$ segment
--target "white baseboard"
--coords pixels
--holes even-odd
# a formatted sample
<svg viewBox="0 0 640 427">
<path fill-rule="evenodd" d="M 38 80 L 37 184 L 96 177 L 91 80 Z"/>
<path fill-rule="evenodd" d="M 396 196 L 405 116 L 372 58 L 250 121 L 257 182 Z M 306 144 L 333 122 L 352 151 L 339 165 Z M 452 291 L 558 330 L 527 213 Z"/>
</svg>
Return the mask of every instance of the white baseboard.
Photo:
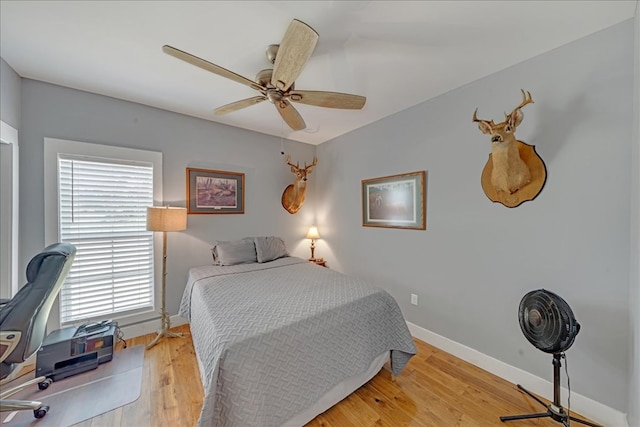
<svg viewBox="0 0 640 427">
<path fill-rule="evenodd" d="M 543 379 L 525 371 L 507 364 L 501 361 L 409 322 L 407 322 L 410 331 L 413 336 L 461 359 L 515 384 L 519 384 L 535 394 L 551 399 L 553 394 L 553 384 L 549 381 Z M 581 414 L 595 422 L 611 427 L 629 427 L 626 414 L 572 391 L 571 396 L 571 410 Z M 568 407 L 566 400 L 569 392 L 563 387 L 561 393 L 563 407 Z"/>
<path fill-rule="evenodd" d="M 120 325 L 120 328 L 124 335 L 124 339 L 127 340 L 128 338 L 137 337 L 156 332 L 161 328 L 161 322 L 159 318 L 155 319 L 140 323 L 126 326 Z M 179 316 L 175 315 L 170 317 L 171 327 L 177 326 L 188 323 L 185 319 Z"/>
</svg>

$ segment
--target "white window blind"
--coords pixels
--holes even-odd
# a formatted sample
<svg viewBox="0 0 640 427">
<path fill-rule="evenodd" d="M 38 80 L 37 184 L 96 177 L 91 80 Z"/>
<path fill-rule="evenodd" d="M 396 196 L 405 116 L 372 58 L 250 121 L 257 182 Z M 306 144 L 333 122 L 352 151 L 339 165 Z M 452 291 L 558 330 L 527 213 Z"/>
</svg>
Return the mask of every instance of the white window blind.
<svg viewBox="0 0 640 427">
<path fill-rule="evenodd" d="M 153 205 L 153 165 L 148 163 L 84 157 L 77 157 L 59 154 L 58 159 L 59 199 L 59 220 L 60 240 L 76 245 L 77 251 L 72 268 L 60 292 L 60 322 L 67 323 L 90 318 L 153 308 L 153 233 L 146 230 L 146 208 Z"/>
</svg>

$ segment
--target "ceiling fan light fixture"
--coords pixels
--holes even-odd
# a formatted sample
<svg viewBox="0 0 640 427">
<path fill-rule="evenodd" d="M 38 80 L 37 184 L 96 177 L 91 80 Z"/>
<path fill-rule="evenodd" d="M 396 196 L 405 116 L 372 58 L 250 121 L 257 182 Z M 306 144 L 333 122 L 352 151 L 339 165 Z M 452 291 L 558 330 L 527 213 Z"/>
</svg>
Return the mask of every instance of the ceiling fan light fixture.
<svg viewBox="0 0 640 427">
<path fill-rule="evenodd" d="M 274 65 L 277 54 L 279 48 L 279 44 L 272 44 L 267 47 L 266 52 L 265 51 L 268 60 L 272 65 L 273 63 Z"/>
</svg>

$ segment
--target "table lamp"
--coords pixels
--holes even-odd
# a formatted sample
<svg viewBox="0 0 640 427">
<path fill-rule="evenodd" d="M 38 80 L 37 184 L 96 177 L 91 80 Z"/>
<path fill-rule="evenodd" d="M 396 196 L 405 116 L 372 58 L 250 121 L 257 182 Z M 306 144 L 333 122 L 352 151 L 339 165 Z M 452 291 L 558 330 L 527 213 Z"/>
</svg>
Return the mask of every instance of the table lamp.
<svg viewBox="0 0 640 427">
<path fill-rule="evenodd" d="M 320 237 L 316 226 L 311 226 L 308 231 L 306 238 L 311 239 L 311 243 L 310 247 L 311 251 L 311 257 L 308 261 L 314 261 L 315 259 L 314 255 L 315 247 L 315 239 L 321 238 Z"/>
</svg>

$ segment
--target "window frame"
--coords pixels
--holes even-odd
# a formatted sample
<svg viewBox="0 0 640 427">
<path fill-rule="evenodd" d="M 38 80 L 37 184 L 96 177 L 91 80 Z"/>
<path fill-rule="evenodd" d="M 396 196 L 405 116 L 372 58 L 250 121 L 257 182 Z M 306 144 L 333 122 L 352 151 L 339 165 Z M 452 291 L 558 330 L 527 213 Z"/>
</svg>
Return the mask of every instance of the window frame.
<svg viewBox="0 0 640 427">
<path fill-rule="evenodd" d="M 0 298 L 12 298 L 17 292 L 19 288 L 18 260 L 19 256 L 19 156 L 18 131 L 4 121 L 0 121 L 0 148 L 2 152 L 0 156 L 0 198 L 3 202 L 0 209 Z"/>
<path fill-rule="evenodd" d="M 49 138 L 44 138 L 44 194 L 45 246 L 52 244 L 59 241 L 59 206 L 58 155 L 63 154 L 80 157 L 116 159 L 124 161 L 135 161 L 151 163 L 153 167 L 153 195 L 154 205 L 162 205 L 162 153 L 160 152 L 99 144 Z M 162 251 L 161 247 L 162 243 L 160 233 L 153 233 L 153 258 L 154 266 L 153 307 L 124 314 L 114 314 L 108 317 L 118 321 L 121 326 L 125 326 L 147 321 L 157 318 L 157 309 L 160 305 L 161 294 L 160 290 L 161 280 Z M 57 297 L 51 312 L 48 324 L 50 330 L 79 323 L 75 322 L 60 324 L 60 305 Z"/>
</svg>

